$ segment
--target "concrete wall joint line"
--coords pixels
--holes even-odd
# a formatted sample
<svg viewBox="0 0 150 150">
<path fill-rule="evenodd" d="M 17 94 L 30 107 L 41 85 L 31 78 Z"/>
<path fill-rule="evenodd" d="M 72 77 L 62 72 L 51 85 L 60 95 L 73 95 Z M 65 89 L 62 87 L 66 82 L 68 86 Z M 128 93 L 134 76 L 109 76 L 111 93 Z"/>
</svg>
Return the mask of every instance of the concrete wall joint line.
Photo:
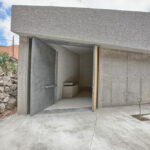
<svg viewBox="0 0 150 150">
<path fill-rule="evenodd" d="M 90 150 L 92 150 L 93 142 L 95 136 L 95 132 L 98 118 L 97 115 L 97 111 L 96 113 L 96 117 L 93 129 L 93 134 L 91 139 Z"/>
</svg>

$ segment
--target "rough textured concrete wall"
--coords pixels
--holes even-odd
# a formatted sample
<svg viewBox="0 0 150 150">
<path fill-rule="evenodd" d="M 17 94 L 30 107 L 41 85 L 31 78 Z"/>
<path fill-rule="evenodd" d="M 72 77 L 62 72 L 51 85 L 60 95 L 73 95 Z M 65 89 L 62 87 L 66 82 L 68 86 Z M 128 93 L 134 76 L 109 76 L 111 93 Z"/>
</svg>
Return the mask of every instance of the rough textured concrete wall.
<svg viewBox="0 0 150 150">
<path fill-rule="evenodd" d="M 57 100 L 58 100 L 62 98 L 62 92 L 63 84 L 66 80 L 67 81 L 79 82 L 79 65 L 80 61 L 78 60 L 80 60 L 79 55 L 76 54 L 58 45 L 51 44 L 53 45 L 51 45 L 58 53 L 58 63 L 57 80 Z"/>
<path fill-rule="evenodd" d="M 100 68 L 99 80 L 100 78 L 99 87 L 99 106 L 113 106 L 124 105 L 137 104 L 137 98 L 141 98 L 143 99 L 142 103 L 150 103 L 150 55 L 143 54 L 137 53 L 124 52 L 112 50 L 105 49 L 101 49 L 100 56 Z"/>
<path fill-rule="evenodd" d="M 80 55 L 80 85 L 79 83 L 80 87 L 92 87 L 92 83 L 93 67 L 93 54 L 91 53 L 86 54 Z"/>
<path fill-rule="evenodd" d="M 18 105 L 18 111 L 17 109 L 18 114 L 27 114 L 27 104 L 28 88 L 28 63 L 29 47 L 29 39 L 26 37 L 20 37 L 19 55 L 18 74 L 18 102 L 17 107 Z"/>
<path fill-rule="evenodd" d="M 32 115 L 36 113 L 53 104 L 54 104 L 55 82 L 55 67 L 56 51 L 52 48 L 39 39 L 33 38 L 32 41 L 32 46 L 31 63 L 31 67 L 30 86 L 30 114 Z M 48 86 L 52 86 L 51 88 L 47 88 Z"/>
<path fill-rule="evenodd" d="M 143 50 L 150 50 L 150 41 L 149 43 L 150 35 L 150 27 L 149 29 L 150 21 L 150 13 L 138 12 L 121 11 L 109 10 L 91 9 L 85 8 L 74 8 L 52 7 L 25 6 L 12 6 L 12 15 L 11 30 L 19 34 L 24 34 L 33 36 L 37 36 L 45 38 L 60 40 L 70 41 L 75 42 L 90 43 L 99 45 L 102 44 L 114 45 L 118 46 L 125 47 Z"/>
</svg>

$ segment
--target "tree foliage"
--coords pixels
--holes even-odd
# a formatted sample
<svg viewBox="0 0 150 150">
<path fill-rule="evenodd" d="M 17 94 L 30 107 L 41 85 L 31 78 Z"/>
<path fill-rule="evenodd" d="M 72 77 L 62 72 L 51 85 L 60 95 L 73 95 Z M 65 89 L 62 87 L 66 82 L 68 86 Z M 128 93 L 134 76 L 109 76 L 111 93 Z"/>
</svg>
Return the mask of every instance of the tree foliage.
<svg viewBox="0 0 150 150">
<path fill-rule="evenodd" d="M 17 73 L 18 67 L 18 63 L 16 59 L 16 61 L 12 61 L 7 52 L 2 52 L 4 53 L 0 53 L 0 69 L 6 74 L 12 74 Z"/>
</svg>

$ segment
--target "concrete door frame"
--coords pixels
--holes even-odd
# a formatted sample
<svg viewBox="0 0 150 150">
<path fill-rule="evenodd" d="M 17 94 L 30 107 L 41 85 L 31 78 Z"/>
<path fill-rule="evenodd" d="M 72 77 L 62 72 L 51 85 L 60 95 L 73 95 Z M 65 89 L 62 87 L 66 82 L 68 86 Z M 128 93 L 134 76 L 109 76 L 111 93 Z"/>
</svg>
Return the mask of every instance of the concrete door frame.
<svg viewBox="0 0 150 150">
<path fill-rule="evenodd" d="M 100 46 L 96 45 L 93 44 L 93 63 L 92 61 L 93 65 L 93 71 L 92 86 L 92 111 L 95 111 L 98 107 L 98 88 L 99 78 L 98 80 L 99 72 L 99 52 Z M 52 44 L 61 45 L 61 44 L 70 45 L 78 46 L 83 45 L 80 43 L 73 43 L 64 41 L 60 41 L 50 40 L 51 45 Z M 58 52 L 56 51 L 57 52 L 56 65 L 56 77 L 55 75 L 56 79 L 55 77 L 56 81 L 56 90 L 57 88 L 57 82 L 58 76 L 57 72 L 58 68 Z M 56 92 L 55 95 L 55 99 L 54 104 L 57 100 L 56 101 L 57 94 L 57 90 L 54 92 Z M 90 45 L 83 44 L 86 48 L 86 46 L 88 46 Z M 95 60 L 96 58 L 96 62 Z"/>
<path fill-rule="evenodd" d="M 29 100 L 30 102 L 29 96 L 30 98 L 30 91 L 29 93 L 30 87 L 30 73 L 31 49 L 31 41 L 32 37 L 25 37 L 21 36 L 20 38 L 20 42 L 19 57 L 22 62 L 19 61 L 19 66 L 18 71 L 19 69 L 18 73 L 22 75 L 18 77 L 18 110 L 18 114 L 28 114 L 30 113 L 29 109 L 30 107 Z M 55 63 L 56 69 L 56 77 L 55 86 L 56 84 L 55 91 L 55 99 L 54 103 L 56 102 L 57 84 L 57 80 L 58 74 L 57 76 L 58 62 L 58 54 L 57 52 L 56 59 L 56 65 Z M 35 37 L 41 40 L 44 38 Z M 48 46 L 50 46 L 49 44 Z M 91 44 L 90 45 L 91 47 Z M 94 47 L 94 44 L 93 45 Z"/>
<path fill-rule="evenodd" d="M 93 76 L 92 91 L 92 111 L 95 111 L 98 107 L 98 83 L 99 69 L 99 46 L 95 45 L 93 48 Z"/>
</svg>

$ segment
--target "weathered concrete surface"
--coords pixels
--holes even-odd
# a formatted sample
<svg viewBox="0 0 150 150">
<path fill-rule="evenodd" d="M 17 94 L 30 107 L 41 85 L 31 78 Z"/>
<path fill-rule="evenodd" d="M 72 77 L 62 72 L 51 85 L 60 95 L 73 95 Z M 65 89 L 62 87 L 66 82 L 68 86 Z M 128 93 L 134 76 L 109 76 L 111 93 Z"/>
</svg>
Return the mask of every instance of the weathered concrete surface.
<svg viewBox="0 0 150 150">
<path fill-rule="evenodd" d="M 13 150 L 51 150 L 89 150 L 149 150 L 150 146 L 150 141 L 149 143 L 150 135 L 150 121 L 142 122 L 130 116 L 138 113 L 138 106 L 129 106 L 126 107 L 103 108 L 94 113 L 90 111 L 84 112 L 69 113 L 53 114 L 38 114 L 32 117 L 26 116 L 21 116 L 15 115 L 8 118 L 0 121 L 0 150 L 6 150 L 10 149 Z M 143 113 L 150 113 L 150 105 L 145 105 L 142 107 Z"/>
<path fill-rule="evenodd" d="M 149 137 L 150 139 L 150 130 L 149 132 L 150 126 L 150 121 L 144 122 L 142 122 L 132 117 L 131 115 L 136 114 L 138 114 L 138 106 L 125 106 L 127 107 L 122 107 L 106 108 L 99 110 L 97 114 L 97 121 L 95 129 L 95 135 L 93 139 L 92 148 L 94 150 L 101 150 L 99 149 L 106 150 L 141 150 L 141 149 L 145 150 L 149 150 L 150 148 Z M 144 105 L 142 109 L 143 109 L 143 113 L 150 113 L 150 105 Z"/>
<path fill-rule="evenodd" d="M 88 54 L 80 55 L 80 81 L 79 79 L 80 83 L 79 81 L 80 88 L 83 87 L 81 88 L 89 87 L 87 88 L 92 88 L 93 70 L 93 53 L 86 53 Z"/>
<path fill-rule="evenodd" d="M 143 103 L 149 103 L 150 101 L 150 62 L 150 55 L 147 55 L 136 53 L 123 52 L 122 50 L 146 53 L 150 53 L 150 27 L 149 29 L 150 21 L 150 13 L 124 11 L 106 10 L 82 8 L 45 7 L 32 6 L 12 6 L 12 15 L 11 30 L 16 33 L 23 36 L 44 38 L 47 42 L 53 40 L 56 42 L 61 41 L 70 43 L 87 44 L 95 45 L 96 44 L 106 48 L 103 57 L 100 56 L 100 65 L 99 98 L 99 106 L 105 106 L 128 105 L 137 103 L 137 97 L 143 97 Z M 22 38 L 21 36 L 19 58 L 19 68 L 18 111 L 19 113 L 26 114 L 27 110 L 28 86 L 28 64 L 29 60 L 28 55 L 28 38 Z M 78 62 L 74 68 L 70 56 L 65 53 L 64 58 L 65 62 L 60 65 L 58 76 L 60 76 L 61 84 L 58 84 L 58 92 L 57 99 L 61 99 L 63 81 L 67 79 L 73 80 L 71 76 L 76 76 L 77 70 L 79 64 Z M 67 73 L 62 76 L 61 71 L 63 65 L 70 66 L 67 68 L 73 68 L 67 70 L 71 73 Z M 111 49 L 116 47 L 121 50 L 117 52 L 107 50 L 108 46 Z"/>
<path fill-rule="evenodd" d="M 28 72 L 29 74 L 28 70 L 29 56 L 29 39 L 26 37 L 22 37 L 21 35 L 20 40 L 19 53 L 18 70 L 18 99 L 17 103 L 18 101 L 17 107 L 18 105 L 17 109 L 18 108 L 17 112 L 20 114 L 27 114 L 27 107 L 28 91 Z"/>
<path fill-rule="evenodd" d="M 55 80 L 56 76 L 55 72 L 56 66 L 55 67 L 56 55 L 56 51 L 52 48 L 39 39 L 33 38 L 32 41 L 32 45 L 31 64 L 31 68 L 30 87 L 30 114 L 34 114 L 49 106 L 50 105 L 54 104 L 55 94 Z M 51 86 L 50 88 L 48 87 Z"/>
<path fill-rule="evenodd" d="M 57 100 L 59 100 L 63 97 L 62 96 L 63 83 L 67 81 L 77 82 L 78 84 L 79 80 L 79 73 L 80 73 L 79 71 L 80 59 L 79 55 L 65 48 L 60 45 L 52 44 L 48 44 L 56 50 L 58 54 L 58 58 L 57 63 L 58 64 L 56 70 L 57 68 L 57 80 L 56 78 L 57 82 Z"/>
<path fill-rule="evenodd" d="M 88 43 L 100 45 L 102 44 L 107 45 L 117 46 L 136 49 L 138 51 L 142 50 L 146 50 L 150 51 L 150 41 L 149 43 L 150 35 L 150 27 L 149 29 L 150 21 L 150 13 L 138 12 L 123 11 L 109 10 L 93 9 L 85 8 L 73 8 L 53 7 L 47 6 L 49 7 L 29 6 L 12 6 L 12 13 L 11 30 L 16 33 L 20 35 L 24 35 L 41 37 L 54 40 L 60 40 L 83 43 Z"/>
<path fill-rule="evenodd" d="M 100 69 L 99 78 L 99 106 L 109 106 L 128 105 L 137 104 L 137 98 L 142 98 L 142 103 L 150 103 L 150 55 L 148 54 L 137 53 L 118 51 L 107 49 L 101 49 L 100 56 L 99 71 Z"/>
</svg>

